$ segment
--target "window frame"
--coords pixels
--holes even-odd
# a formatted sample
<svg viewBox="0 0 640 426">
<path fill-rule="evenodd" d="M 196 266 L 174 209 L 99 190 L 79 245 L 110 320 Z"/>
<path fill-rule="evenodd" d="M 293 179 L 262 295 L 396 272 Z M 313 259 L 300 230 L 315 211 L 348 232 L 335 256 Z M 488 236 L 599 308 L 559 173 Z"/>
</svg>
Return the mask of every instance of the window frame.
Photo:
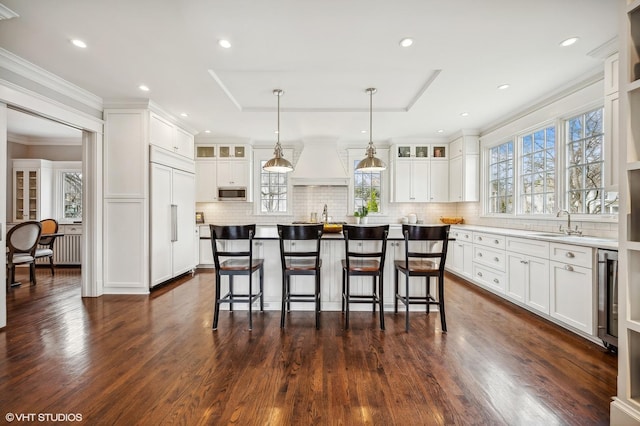
<svg viewBox="0 0 640 426">
<path fill-rule="evenodd" d="M 253 156 L 254 178 L 252 183 L 254 190 L 254 211 L 255 215 L 272 217 L 279 216 L 293 216 L 293 195 L 292 193 L 293 187 L 290 176 L 290 173 L 286 173 L 287 177 L 287 206 L 286 211 L 280 212 L 263 212 L 261 208 L 262 204 L 261 191 L 262 186 L 261 183 L 263 169 L 261 165 L 263 161 L 267 161 L 273 157 L 273 148 L 261 147 L 253 149 Z M 290 148 L 283 148 L 284 157 L 293 163 L 293 157 L 294 151 Z"/>
<path fill-rule="evenodd" d="M 376 156 L 382 160 L 387 166 L 386 170 L 381 171 L 381 177 L 380 194 L 378 198 L 379 212 L 369 212 L 369 216 L 382 217 L 386 217 L 388 213 L 388 202 L 390 194 L 390 175 L 391 165 L 389 159 L 389 148 L 376 148 Z M 355 166 L 356 162 L 362 160 L 366 154 L 364 149 L 358 148 L 351 148 L 347 150 L 348 171 L 349 175 L 348 196 L 348 206 L 347 215 L 352 217 L 355 211 Z"/>
<path fill-rule="evenodd" d="M 518 142 L 515 148 L 515 159 L 514 178 L 516 178 L 517 183 L 514 190 L 517 194 L 515 215 L 521 217 L 534 217 L 538 218 L 546 216 L 553 216 L 558 209 L 560 196 L 558 185 L 559 153 L 558 147 L 559 139 L 558 135 L 562 128 L 557 119 L 531 128 L 518 134 L 516 138 Z M 522 197 L 528 194 L 524 194 L 522 186 L 523 171 L 523 161 L 524 155 L 529 155 L 524 153 L 523 141 L 527 136 L 532 136 L 532 154 L 535 154 L 535 134 L 542 131 L 545 136 L 545 147 L 540 152 L 546 153 L 548 149 L 546 145 L 547 137 L 547 132 L 549 128 L 554 128 L 554 146 L 555 154 L 553 171 L 555 178 L 555 186 L 552 192 L 546 191 L 542 194 L 547 194 L 552 193 L 554 201 L 554 210 L 551 212 L 543 212 L 539 213 L 533 212 L 523 212 L 523 208 Z M 542 171 L 545 175 L 549 172 L 546 168 Z M 533 176 L 534 172 L 527 174 Z M 535 192 L 532 191 L 531 195 L 534 196 Z M 532 198 L 532 208 L 534 203 Z"/>
<path fill-rule="evenodd" d="M 64 211 L 65 203 L 63 199 L 64 195 L 64 173 L 78 173 L 83 174 L 81 161 L 56 161 L 54 164 L 54 174 L 53 181 L 54 187 L 53 194 L 54 200 L 53 204 L 54 210 L 54 215 L 57 221 L 62 224 L 70 224 L 75 222 L 82 221 L 84 210 L 83 200 L 84 196 L 85 176 L 82 177 L 82 190 L 80 200 L 80 205 L 82 210 L 79 218 L 65 218 Z"/>
<path fill-rule="evenodd" d="M 515 213 L 517 208 L 516 205 L 517 200 L 516 179 L 515 171 L 516 167 L 516 144 L 514 140 L 516 138 L 509 138 L 505 139 L 502 139 L 498 142 L 484 148 L 483 151 L 484 163 L 483 171 L 484 181 L 482 198 L 484 206 L 483 210 L 486 216 L 497 217 L 512 217 Z M 509 143 L 513 143 L 513 168 L 514 172 L 512 185 L 513 189 L 513 207 L 511 213 L 493 212 L 490 211 L 491 197 L 490 184 L 491 186 L 491 157 L 490 150 Z"/>
</svg>

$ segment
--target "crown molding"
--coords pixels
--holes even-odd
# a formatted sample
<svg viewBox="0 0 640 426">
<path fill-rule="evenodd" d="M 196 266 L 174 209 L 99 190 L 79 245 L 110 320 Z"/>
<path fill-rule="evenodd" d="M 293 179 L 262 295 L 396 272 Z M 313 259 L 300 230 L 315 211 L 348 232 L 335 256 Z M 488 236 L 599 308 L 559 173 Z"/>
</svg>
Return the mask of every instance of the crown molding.
<svg viewBox="0 0 640 426">
<path fill-rule="evenodd" d="M 617 36 L 616 36 L 599 46 L 587 53 L 588 56 L 598 59 L 603 60 L 616 53 L 619 51 L 619 40 Z"/>
<path fill-rule="evenodd" d="M 105 109 L 147 109 L 173 124 L 194 135 L 198 134 L 199 131 L 185 123 L 153 101 L 147 98 L 108 98 L 110 99 L 105 99 L 103 104 Z"/>
<path fill-rule="evenodd" d="M 74 137 L 37 137 L 14 134 L 9 132 L 7 135 L 7 141 L 9 142 L 33 146 L 33 145 L 46 146 L 50 145 L 61 146 L 82 146 L 82 137 L 72 138 Z"/>
<path fill-rule="evenodd" d="M 19 15 L 4 5 L 0 3 L 0 20 L 5 20 L 19 17 Z"/>
<path fill-rule="evenodd" d="M 103 109 L 103 100 L 98 96 L 81 88 L 38 66 L 25 60 L 1 47 L 0 50 L 0 67 L 4 68 L 41 85 L 91 108 L 100 111 Z"/>
</svg>

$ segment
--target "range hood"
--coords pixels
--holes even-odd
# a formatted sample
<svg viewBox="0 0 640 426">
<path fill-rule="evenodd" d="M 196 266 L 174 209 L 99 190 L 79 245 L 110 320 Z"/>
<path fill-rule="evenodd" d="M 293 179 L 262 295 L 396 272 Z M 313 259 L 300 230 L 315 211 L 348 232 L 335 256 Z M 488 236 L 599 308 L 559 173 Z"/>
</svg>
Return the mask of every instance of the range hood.
<svg viewBox="0 0 640 426">
<path fill-rule="evenodd" d="M 314 139 L 304 141 L 304 146 L 290 178 L 293 186 L 347 186 L 349 182 L 349 177 L 346 172 L 337 149 L 337 140 L 333 139 Z"/>
</svg>

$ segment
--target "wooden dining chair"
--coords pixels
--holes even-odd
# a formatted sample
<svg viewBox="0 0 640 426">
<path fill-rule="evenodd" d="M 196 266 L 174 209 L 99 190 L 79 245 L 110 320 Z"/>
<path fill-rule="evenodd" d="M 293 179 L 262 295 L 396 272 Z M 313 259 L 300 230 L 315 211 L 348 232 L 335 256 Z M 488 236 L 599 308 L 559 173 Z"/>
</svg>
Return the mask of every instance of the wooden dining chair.
<svg viewBox="0 0 640 426">
<path fill-rule="evenodd" d="M 42 228 L 42 232 L 35 254 L 36 259 L 47 258 L 49 259 L 49 264 L 52 276 L 55 274 L 54 267 L 54 252 L 53 250 L 55 241 L 57 237 L 58 227 L 58 222 L 54 219 L 44 219 L 40 221 Z"/>
<path fill-rule="evenodd" d="M 9 286 L 15 286 L 20 284 L 15 282 L 15 266 L 21 264 L 29 264 L 30 272 L 30 282 L 36 285 L 35 260 L 35 254 L 37 245 L 41 234 L 42 226 L 40 222 L 36 221 L 26 221 L 12 227 L 7 234 L 7 278 Z"/>
<path fill-rule="evenodd" d="M 444 274 L 448 245 L 448 237 L 450 225 L 438 226 L 403 225 L 402 229 L 405 243 L 404 252 L 404 259 L 396 260 L 394 264 L 395 268 L 394 293 L 394 312 L 398 313 L 398 301 L 404 302 L 406 310 L 405 331 L 409 332 L 409 305 L 414 304 L 425 304 L 428 315 L 430 305 L 438 305 L 440 313 L 442 331 L 447 332 L 444 297 Z M 425 296 L 410 296 L 410 277 L 425 277 Z M 404 295 L 399 293 L 399 273 L 403 273 L 405 277 Z M 434 276 L 437 280 L 437 298 L 431 294 L 431 280 Z"/>
</svg>

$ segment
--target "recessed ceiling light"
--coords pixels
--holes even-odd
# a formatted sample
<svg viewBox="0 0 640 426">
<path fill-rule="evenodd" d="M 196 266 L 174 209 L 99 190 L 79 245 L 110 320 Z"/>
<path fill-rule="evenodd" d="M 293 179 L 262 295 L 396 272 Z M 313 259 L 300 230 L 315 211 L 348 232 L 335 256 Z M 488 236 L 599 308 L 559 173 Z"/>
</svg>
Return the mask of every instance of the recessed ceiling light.
<svg viewBox="0 0 640 426">
<path fill-rule="evenodd" d="M 211 132 L 212 131 L 208 130 L 203 131 L 208 134 L 211 133 Z"/>
<path fill-rule="evenodd" d="M 412 45 L 413 43 L 413 39 L 411 38 L 402 38 L 399 43 L 401 47 L 408 47 Z"/>
<path fill-rule="evenodd" d="M 73 39 L 72 38 L 71 43 L 77 47 L 82 48 L 86 48 L 87 46 L 87 45 L 84 41 L 77 39 Z"/>
<path fill-rule="evenodd" d="M 188 117 L 188 114 L 183 112 L 184 113 L 179 114 L 183 117 Z"/>
<path fill-rule="evenodd" d="M 437 130 L 438 133 L 444 133 L 444 130 L 442 129 Z"/>
<path fill-rule="evenodd" d="M 230 48 L 231 46 L 231 42 L 225 39 L 222 39 L 218 41 L 218 44 L 222 47 L 226 49 Z"/>
<path fill-rule="evenodd" d="M 579 39 L 578 37 L 571 37 L 561 42 L 560 45 L 564 47 L 570 46 L 576 43 Z"/>
<path fill-rule="evenodd" d="M 139 88 L 140 90 L 144 91 L 148 91 L 150 90 L 148 86 L 144 85 L 140 85 Z"/>
<path fill-rule="evenodd" d="M 467 112 L 462 112 L 460 115 L 463 117 L 465 117 L 469 115 L 469 113 Z"/>
<path fill-rule="evenodd" d="M 497 89 L 502 90 L 508 89 L 511 86 L 508 84 L 502 84 L 498 86 Z"/>
<path fill-rule="evenodd" d="M 360 133 L 362 134 L 366 134 L 367 132 L 367 130 L 361 130 Z"/>
</svg>

